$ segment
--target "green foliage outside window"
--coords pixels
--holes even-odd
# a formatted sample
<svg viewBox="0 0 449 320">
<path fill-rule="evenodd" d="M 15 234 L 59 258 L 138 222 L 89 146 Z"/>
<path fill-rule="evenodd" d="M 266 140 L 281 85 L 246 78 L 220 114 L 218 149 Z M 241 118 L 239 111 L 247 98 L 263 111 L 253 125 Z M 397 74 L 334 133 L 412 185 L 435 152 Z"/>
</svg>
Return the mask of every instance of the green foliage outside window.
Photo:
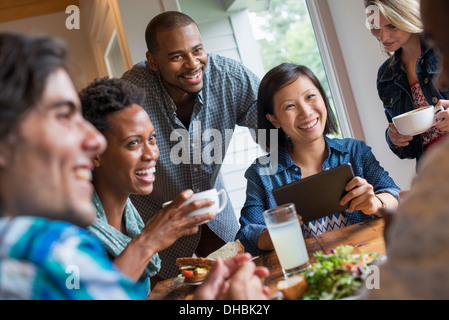
<svg viewBox="0 0 449 320">
<path fill-rule="evenodd" d="M 307 7 L 305 0 L 271 0 L 268 10 L 255 12 L 259 28 L 264 37 L 256 37 L 264 66 L 265 72 L 278 65 L 284 62 L 289 62 L 304 65 L 313 71 L 320 81 L 329 98 L 331 105 L 335 113 L 335 108 L 319 50 Z M 341 138 L 341 132 L 337 135 Z"/>
</svg>

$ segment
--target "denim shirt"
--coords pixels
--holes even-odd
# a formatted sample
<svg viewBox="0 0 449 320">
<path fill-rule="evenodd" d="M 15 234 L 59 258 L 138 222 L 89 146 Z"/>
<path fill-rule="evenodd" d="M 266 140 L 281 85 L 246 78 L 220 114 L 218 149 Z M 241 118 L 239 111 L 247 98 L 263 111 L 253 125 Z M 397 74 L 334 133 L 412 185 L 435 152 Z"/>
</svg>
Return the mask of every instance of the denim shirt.
<svg viewBox="0 0 449 320">
<path fill-rule="evenodd" d="M 410 85 L 400 57 L 403 49 L 399 49 L 387 60 L 383 63 L 378 72 L 377 83 L 377 88 L 379 96 L 383 103 L 386 116 L 389 123 L 392 123 L 392 118 L 406 112 L 411 111 L 415 108 Z M 449 91 L 440 92 L 436 86 L 435 79 L 439 72 L 439 60 L 438 55 L 430 48 L 427 47 L 421 39 L 421 50 L 422 54 L 418 59 L 416 67 L 416 72 L 419 84 L 426 99 L 429 104 L 436 105 L 440 99 L 447 99 L 449 96 Z M 399 158 L 416 159 L 417 163 L 423 152 L 422 134 L 413 137 L 408 146 L 402 147 L 395 146 L 391 141 L 387 129 L 386 132 L 386 139 L 390 148 Z"/>
<path fill-rule="evenodd" d="M 301 168 L 294 163 L 285 147 L 279 147 L 277 170 L 273 175 L 260 174 L 267 165 L 267 161 L 261 157 L 249 167 L 245 174 L 247 181 L 246 201 L 241 211 L 240 223 L 241 227 L 236 237 L 245 246 L 245 250 L 253 254 L 265 253 L 256 246 L 260 234 L 267 228 L 262 215 L 263 211 L 277 206 L 271 191 L 275 188 L 298 180 L 302 178 Z M 369 147 L 362 141 L 354 139 L 333 139 L 325 137 L 326 144 L 328 149 L 328 156 L 321 165 L 323 170 L 331 169 L 343 164 L 351 163 L 355 175 L 365 179 L 374 187 L 374 193 L 381 193 L 388 192 L 397 198 L 400 190 L 386 171 L 382 168 Z M 314 236 L 324 232 L 336 229 L 373 218 L 360 211 L 355 211 L 351 213 L 343 212 L 311 222 L 302 226 L 304 237 Z M 318 224 L 325 225 L 320 231 L 314 227 Z"/>
</svg>

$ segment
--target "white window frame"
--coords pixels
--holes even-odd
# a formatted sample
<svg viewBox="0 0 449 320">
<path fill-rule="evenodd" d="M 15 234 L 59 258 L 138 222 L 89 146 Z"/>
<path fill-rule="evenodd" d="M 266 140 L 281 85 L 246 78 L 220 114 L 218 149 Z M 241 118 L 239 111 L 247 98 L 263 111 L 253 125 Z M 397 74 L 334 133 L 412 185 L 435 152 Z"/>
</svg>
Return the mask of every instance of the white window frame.
<svg viewBox="0 0 449 320">
<path fill-rule="evenodd" d="M 306 0 L 310 17 L 315 33 L 316 38 L 321 55 L 326 75 L 327 76 L 331 92 L 335 105 L 343 137 L 363 140 L 365 139 L 362 126 L 359 115 L 343 56 L 333 22 L 327 0 Z"/>
<path fill-rule="evenodd" d="M 104 58 L 109 77 L 114 77 L 118 78 L 127 70 L 125 64 L 123 60 L 123 56 L 121 52 L 120 46 L 117 35 L 116 29 L 114 29 L 105 53 Z"/>
</svg>

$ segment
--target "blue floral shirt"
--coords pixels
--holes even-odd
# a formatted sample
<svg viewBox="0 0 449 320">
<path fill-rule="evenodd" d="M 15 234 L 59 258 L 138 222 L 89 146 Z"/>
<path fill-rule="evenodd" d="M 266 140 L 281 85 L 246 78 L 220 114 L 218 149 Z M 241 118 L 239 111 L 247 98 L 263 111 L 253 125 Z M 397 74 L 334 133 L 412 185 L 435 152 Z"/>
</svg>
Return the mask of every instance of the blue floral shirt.
<svg viewBox="0 0 449 320">
<path fill-rule="evenodd" d="M 272 193 L 274 188 L 302 179 L 301 169 L 292 160 L 286 148 L 279 148 L 277 171 L 270 175 L 260 173 L 269 165 L 264 156 L 257 159 L 245 173 L 247 183 L 246 200 L 241 212 L 240 222 L 241 227 L 235 238 L 240 240 L 248 252 L 255 254 L 264 253 L 257 246 L 257 242 L 260 235 L 266 228 L 262 213 L 263 211 L 277 206 Z M 343 164 L 351 163 L 355 175 L 365 179 L 374 187 L 374 193 L 381 193 L 387 192 L 398 198 L 400 189 L 384 169 L 380 165 L 369 147 L 362 141 L 354 139 L 333 139 L 325 137 L 328 150 L 328 156 L 324 161 L 322 166 L 323 170 L 331 169 Z M 352 224 L 372 218 L 360 211 L 354 211 L 353 213 L 341 212 L 311 222 L 302 226 L 304 237 L 314 236 Z"/>
<path fill-rule="evenodd" d="M 37 300 L 70 299 L 82 300 L 99 299 L 146 299 L 145 283 L 140 281 L 136 282 L 132 279 L 122 274 L 113 264 L 107 256 L 105 249 L 99 240 L 86 231 L 68 223 L 60 221 L 53 221 L 36 217 L 19 217 L 17 218 L 0 218 L 0 299 L 33 299 Z"/>
</svg>

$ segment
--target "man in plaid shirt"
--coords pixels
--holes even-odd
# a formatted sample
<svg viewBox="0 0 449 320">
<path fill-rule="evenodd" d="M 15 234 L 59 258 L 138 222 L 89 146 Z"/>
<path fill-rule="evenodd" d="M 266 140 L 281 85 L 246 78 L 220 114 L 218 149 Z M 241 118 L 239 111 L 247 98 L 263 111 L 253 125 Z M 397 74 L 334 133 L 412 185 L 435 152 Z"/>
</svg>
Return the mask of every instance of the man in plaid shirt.
<svg viewBox="0 0 449 320">
<path fill-rule="evenodd" d="M 195 193 L 213 188 L 220 189 L 225 187 L 219 171 L 230 140 L 230 136 L 236 125 L 257 129 L 256 103 L 259 78 L 239 62 L 214 54 L 207 54 L 202 43 L 201 35 L 195 22 L 189 17 L 179 12 L 164 12 L 153 19 L 146 28 L 147 60 L 140 62 L 124 74 L 122 78 L 146 90 L 146 98 L 142 106 L 148 113 L 155 126 L 160 155 L 156 168 L 156 179 L 153 193 L 147 196 L 131 196 L 132 201 L 145 221 L 152 217 L 161 207 L 164 202 L 172 200 L 185 189 L 192 189 Z M 202 225 L 198 234 L 181 238 L 170 247 L 159 253 L 162 261 L 162 268 L 158 275 L 163 278 L 169 278 L 179 274 L 175 262 L 176 258 L 195 255 L 205 256 L 227 242 L 234 241 L 239 226 L 230 200 L 226 208 L 206 224 Z"/>
</svg>

